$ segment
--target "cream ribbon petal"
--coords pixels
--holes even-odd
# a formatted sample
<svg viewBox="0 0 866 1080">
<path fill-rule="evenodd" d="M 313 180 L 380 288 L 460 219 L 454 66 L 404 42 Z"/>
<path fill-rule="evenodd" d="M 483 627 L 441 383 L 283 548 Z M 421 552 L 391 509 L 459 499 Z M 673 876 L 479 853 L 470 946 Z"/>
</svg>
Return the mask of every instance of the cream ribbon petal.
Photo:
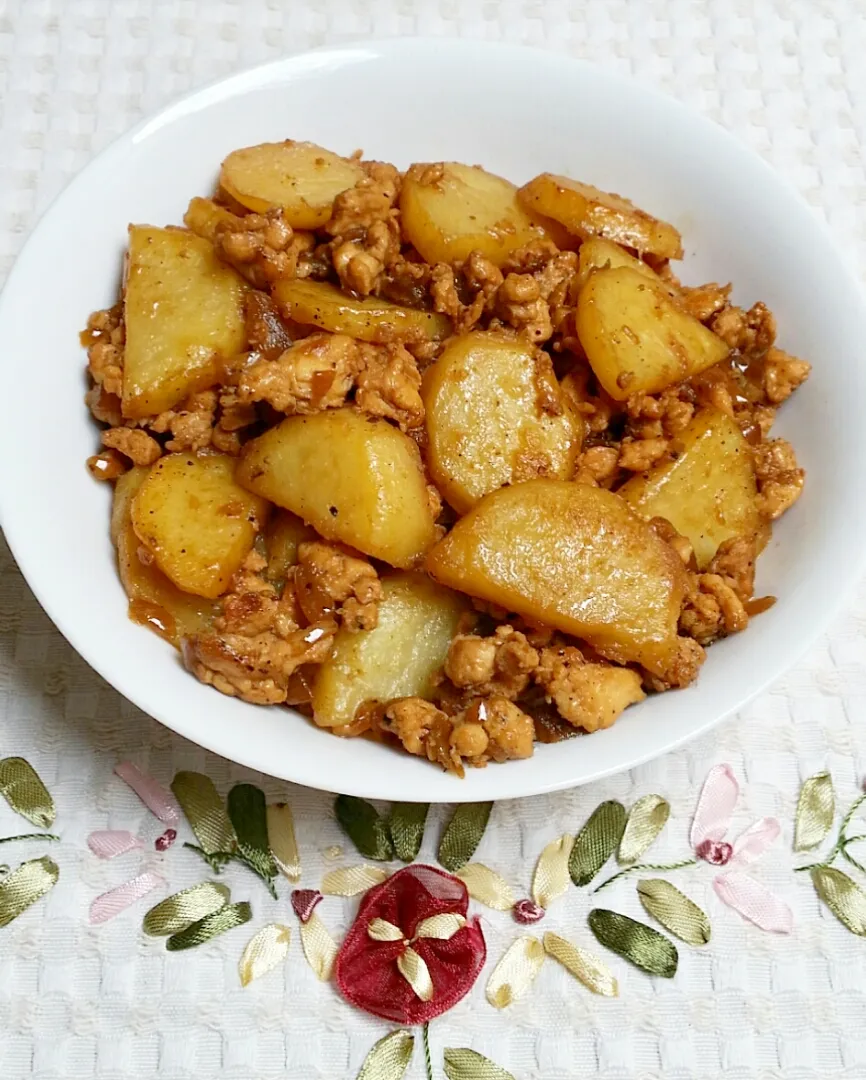
<svg viewBox="0 0 866 1080">
<path fill-rule="evenodd" d="M 375 941 L 386 942 L 403 941 L 405 936 L 400 928 L 386 920 L 378 918 L 374 918 L 368 925 L 367 932 L 369 937 Z"/>
<path fill-rule="evenodd" d="M 574 839 L 573 835 L 565 834 L 547 845 L 539 857 L 533 877 L 531 895 L 534 902 L 546 909 L 551 902 L 566 892 L 571 882 L 568 866 Z"/>
<path fill-rule="evenodd" d="M 268 805 L 266 811 L 268 842 L 277 867 L 286 878 L 293 882 L 299 881 L 301 876 L 300 856 L 295 834 L 292 811 L 289 803 L 281 802 Z"/>
<path fill-rule="evenodd" d="M 239 964 L 239 973 L 242 986 L 246 986 L 281 963 L 288 954 L 291 932 L 289 927 L 281 924 L 270 924 L 260 929 L 246 945 Z"/>
<path fill-rule="evenodd" d="M 335 869 L 324 876 L 321 886 L 322 894 L 346 897 L 352 897 L 362 893 L 386 880 L 388 876 L 387 872 L 379 868 L 364 864 L 350 867 Z"/>
<path fill-rule="evenodd" d="M 592 954 L 554 933 L 546 932 L 543 939 L 544 951 L 556 960 L 589 989 L 599 995 L 617 997 L 619 992 L 617 980 L 603 963 Z"/>
<path fill-rule="evenodd" d="M 497 1009 L 503 1009 L 518 999 L 528 990 L 540 971 L 545 957 L 544 947 L 538 939 L 530 936 L 521 936 L 515 940 L 502 957 L 489 978 L 486 989 L 487 1000 Z"/>
<path fill-rule="evenodd" d="M 509 884 L 497 873 L 481 863 L 469 863 L 459 869 L 455 874 L 466 886 L 470 896 L 477 901 L 494 910 L 508 911 L 514 906 L 515 898 Z"/>
<path fill-rule="evenodd" d="M 300 923 L 300 933 L 303 950 L 308 963 L 318 978 L 322 981 L 328 981 L 332 975 L 334 963 L 338 952 L 338 947 L 333 938 L 317 914 L 313 913 L 306 923 Z"/>
<path fill-rule="evenodd" d="M 418 998 L 424 1002 L 429 1002 L 433 998 L 434 988 L 428 967 L 422 957 L 412 947 L 407 947 L 397 960 L 397 968 L 407 981 Z"/>
<path fill-rule="evenodd" d="M 416 928 L 415 938 L 430 938 L 448 941 L 461 929 L 466 925 L 466 920 L 462 915 L 455 913 L 443 913 L 423 920 Z"/>
</svg>

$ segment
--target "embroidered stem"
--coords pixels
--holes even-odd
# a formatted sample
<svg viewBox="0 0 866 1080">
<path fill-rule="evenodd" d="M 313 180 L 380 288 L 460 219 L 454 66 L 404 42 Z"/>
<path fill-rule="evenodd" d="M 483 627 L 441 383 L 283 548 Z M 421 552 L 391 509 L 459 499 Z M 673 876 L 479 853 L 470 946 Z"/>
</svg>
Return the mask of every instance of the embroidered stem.
<svg viewBox="0 0 866 1080">
<path fill-rule="evenodd" d="M 43 840 L 59 842 L 61 838 L 57 835 L 46 833 L 35 833 L 33 834 L 22 834 L 14 836 L 0 838 L 0 844 L 24 840 Z"/>
<path fill-rule="evenodd" d="M 422 1032 L 426 1076 L 427 1080 L 434 1080 L 429 1042 L 429 1021 L 423 1025 Z"/>
<path fill-rule="evenodd" d="M 597 893 L 625 875 L 636 872 L 651 871 L 670 871 L 698 864 L 696 859 L 688 859 L 672 864 L 637 864 L 627 867 L 604 881 L 592 893 Z"/>
<path fill-rule="evenodd" d="M 830 867 L 840 853 L 851 864 L 866 874 L 866 869 L 846 851 L 847 846 L 852 843 L 866 839 L 866 834 L 860 834 L 850 837 L 846 837 L 845 832 L 856 812 L 866 800 L 866 791 L 855 799 L 841 823 L 835 844 L 824 860 L 794 868 L 795 872 L 811 871 L 817 868 Z"/>
</svg>

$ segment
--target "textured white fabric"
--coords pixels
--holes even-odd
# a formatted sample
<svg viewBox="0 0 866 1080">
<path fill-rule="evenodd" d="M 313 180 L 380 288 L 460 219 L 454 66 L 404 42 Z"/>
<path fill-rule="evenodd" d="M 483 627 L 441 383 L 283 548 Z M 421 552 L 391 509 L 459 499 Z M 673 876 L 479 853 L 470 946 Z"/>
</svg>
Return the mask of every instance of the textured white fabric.
<svg viewBox="0 0 866 1080">
<path fill-rule="evenodd" d="M 728 127 L 792 181 L 825 219 L 862 274 L 866 265 L 866 8 L 855 0 L 277 0 L 0 0 L 0 278 L 5 275 L 35 218 L 68 179 L 113 137 L 178 94 L 243 66 L 323 43 L 399 34 L 453 35 L 536 44 L 623 70 L 680 98 Z M 277 903 L 241 868 L 226 872 L 235 899 L 251 899 L 255 921 L 192 953 L 171 954 L 139 932 L 143 904 L 101 927 L 87 926 L 87 907 L 95 895 L 148 868 L 164 874 L 173 890 L 204 879 L 203 866 L 178 844 L 163 857 L 151 850 L 161 826 L 111 772 L 127 756 L 166 781 L 179 767 L 207 771 L 223 789 L 240 777 L 262 783 L 270 797 L 287 796 L 294 805 L 306 887 L 317 885 L 326 869 L 359 861 L 348 849 L 342 860 L 326 850 L 341 842 L 327 796 L 256 777 L 187 743 L 133 709 L 87 668 L 42 614 L 0 541 L 0 754 L 23 753 L 36 765 L 58 802 L 60 883 L 50 896 L 0 933 L 0 1076 L 3 1080 L 269 1078 L 352 1080 L 367 1050 L 388 1026 L 344 1005 L 332 987 L 314 980 L 294 932 L 287 966 L 243 990 L 236 971 L 240 952 L 253 931 L 268 921 L 294 922 L 284 885 Z M 672 800 L 673 816 L 652 857 L 683 859 L 698 786 L 712 763 L 730 761 L 742 785 L 733 834 L 764 814 L 781 818 L 783 838 L 753 870 L 795 910 L 793 936 L 763 935 L 718 902 L 706 864 L 673 877 L 712 916 L 713 941 L 700 951 L 683 946 L 675 980 L 652 980 L 606 953 L 622 987 L 619 1000 L 595 998 L 549 962 L 525 999 L 499 1014 L 483 998 L 483 978 L 519 930 L 506 913 L 483 912 L 491 961 L 471 997 L 431 1026 L 431 1043 L 438 1077 L 444 1046 L 472 1046 L 523 1079 L 690 1080 L 819 1080 L 866 1077 L 866 985 L 861 944 L 820 907 L 808 880 L 792 873 L 792 820 L 800 779 L 827 766 L 846 806 L 865 772 L 866 594 L 861 590 L 850 611 L 792 672 L 738 717 L 696 744 L 613 780 L 561 795 L 498 805 L 478 856 L 527 895 L 535 858 L 547 841 L 577 828 L 600 799 L 658 791 Z M 540 925 L 594 948 L 585 914 L 597 900 L 571 888 Z M 89 831 L 125 827 L 148 837 L 148 849 L 101 863 L 85 847 Z M 336 935 L 346 927 L 357 902 L 330 897 L 317 910 Z M 639 918 L 633 885 L 626 879 L 596 899 Z M 2 804 L 0 836 L 19 831 L 19 820 Z M 423 852 L 431 857 L 443 810 L 434 813 Z M 2 850 L 9 859 L 42 854 L 40 845 Z M 4 386 L 6 407 L 28 407 Z M 424 1075 L 418 1053 L 408 1075 Z"/>
</svg>

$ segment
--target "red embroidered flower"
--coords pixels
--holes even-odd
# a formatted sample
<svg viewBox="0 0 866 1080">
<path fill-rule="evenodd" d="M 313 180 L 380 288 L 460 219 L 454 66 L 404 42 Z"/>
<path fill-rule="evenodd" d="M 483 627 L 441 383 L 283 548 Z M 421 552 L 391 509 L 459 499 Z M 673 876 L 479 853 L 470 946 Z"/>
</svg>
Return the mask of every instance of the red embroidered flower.
<svg viewBox="0 0 866 1080">
<path fill-rule="evenodd" d="M 434 867 L 416 864 L 406 867 L 364 895 L 357 918 L 337 955 L 335 971 L 337 985 L 346 1000 L 360 1008 L 385 1019 L 409 1025 L 424 1023 L 448 1010 L 471 989 L 487 957 L 484 938 L 477 919 L 467 920 L 468 892 L 462 881 Z"/>
</svg>

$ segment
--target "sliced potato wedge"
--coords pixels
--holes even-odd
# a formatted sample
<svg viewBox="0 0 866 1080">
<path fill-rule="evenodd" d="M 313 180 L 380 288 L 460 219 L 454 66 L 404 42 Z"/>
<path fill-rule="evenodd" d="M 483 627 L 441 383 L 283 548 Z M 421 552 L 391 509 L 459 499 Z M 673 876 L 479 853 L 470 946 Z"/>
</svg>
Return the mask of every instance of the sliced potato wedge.
<svg viewBox="0 0 866 1080">
<path fill-rule="evenodd" d="M 217 607 L 213 601 L 188 594 L 178 589 L 152 561 L 144 561 L 138 556 L 142 545 L 133 527 L 131 513 L 133 499 L 149 472 L 149 467 L 134 467 L 116 481 L 112 506 L 111 533 L 117 552 L 120 579 L 129 599 L 129 615 L 134 621 L 144 624 L 177 647 L 183 637 L 209 631 Z"/>
<path fill-rule="evenodd" d="M 370 700 L 386 702 L 399 697 L 413 696 L 428 697 L 433 690 L 434 676 L 441 670 L 461 617 L 469 606 L 466 598 L 438 585 L 422 574 L 394 574 L 382 580 L 383 596 L 379 606 L 378 626 L 373 630 L 357 632 L 339 630 L 331 654 L 317 671 L 312 697 L 315 721 L 321 726 L 330 727 L 351 723 L 360 704 Z"/>
<path fill-rule="evenodd" d="M 736 536 L 755 534 L 759 525 L 756 482 L 752 451 L 737 424 L 723 413 L 707 408 L 698 414 L 676 442 L 677 457 L 627 481 L 617 492 L 638 514 L 647 519 L 658 516 L 665 518 L 692 543 L 699 569 L 706 569 L 722 542 Z"/>
<path fill-rule="evenodd" d="M 286 510 L 279 509 L 272 515 L 264 534 L 267 562 L 266 575 L 269 580 L 276 582 L 285 581 L 289 569 L 297 563 L 297 550 L 300 543 L 317 539 L 315 531 L 294 514 Z"/>
<path fill-rule="evenodd" d="M 420 458 L 414 441 L 386 421 L 346 407 L 307 416 L 291 416 L 244 447 L 237 475 L 239 483 L 302 518 L 326 539 L 341 541 L 399 568 L 410 568 L 435 540 L 435 530 Z"/>
<path fill-rule="evenodd" d="M 578 337 L 594 373 L 608 394 L 616 400 L 625 400 L 636 392 L 656 393 L 673 384 L 693 376 L 724 359 L 730 352 L 725 342 L 675 303 L 664 284 L 651 281 L 646 275 L 630 267 L 621 266 L 593 272 L 580 290 L 575 320 Z"/>
<path fill-rule="evenodd" d="M 139 540 L 152 554 L 159 569 L 182 591 L 213 599 L 220 596 L 252 547 L 257 533 L 265 523 L 269 507 L 266 501 L 237 484 L 234 479 L 235 459 L 229 455 L 175 453 L 160 458 L 153 466 L 133 499 L 131 511 L 132 523 Z"/>
<path fill-rule="evenodd" d="M 630 200 L 563 176 L 546 173 L 538 176 L 520 189 L 518 199 L 526 210 L 551 217 L 579 237 L 601 236 L 643 253 L 649 253 L 662 258 L 681 259 L 683 255 L 681 236 L 673 226 L 652 216 L 634 205 Z"/>
<path fill-rule="evenodd" d="M 577 281 L 578 288 L 583 285 L 591 273 L 599 269 L 625 267 L 630 267 L 655 282 L 669 286 L 652 269 L 649 265 L 632 255 L 617 243 L 597 236 L 583 242 L 579 249 Z"/>
<path fill-rule="evenodd" d="M 681 562 L 672 549 L 615 494 L 599 488 L 567 481 L 540 479 L 499 489 L 483 498 L 429 553 L 425 568 L 440 583 L 585 640 L 620 662 L 636 661 L 660 673 L 675 647 L 685 575 Z"/>
<path fill-rule="evenodd" d="M 405 235 L 427 262 L 453 263 L 465 260 L 472 251 L 478 251 L 497 265 L 501 265 L 511 252 L 535 240 L 552 239 L 541 225 L 518 203 L 515 185 L 479 167 L 449 162 L 412 165 L 404 179 L 400 200 L 402 224 Z"/>
<path fill-rule="evenodd" d="M 281 207 L 286 221 L 295 228 L 314 229 L 324 225 L 331 216 L 335 198 L 365 177 L 364 171 L 357 162 L 339 156 L 312 143 L 288 141 L 278 143 L 265 143 L 236 150 L 223 161 L 219 182 L 227 193 L 251 211 L 262 213 L 274 207 Z"/>
<path fill-rule="evenodd" d="M 138 419 L 170 409 L 190 394 L 219 382 L 223 363 L 245 348 L 243 300 L 247 287 L 241 276 L 218 260 L 211 243 L 183 229 L 130 226 L 124 307 L 126 334 L 123 381 L 122 408 L 125 416 Z"/>
<path fill-rule="evenodd" d="M 451 321 L 444 315 L 401 306 L 380 298 L 372 297 L 357 299 L 350 297 L 332 284 L 308 279 L 286 279 L 275 283 L 273 296 L 282 315 L 302 325 L 312 325 L 334 333 L 344 333 L 361 341 L 383 344 L 396 341 L 417 342 L 441 340 L 451 332 Z"/>
<path fill-rule="evenodd" d="M 463 514 L 484 495 L 504 485 L 538 476 L 569 478 L 583 441 L 584 421 L 561 392 L 548 357 L 521 339 L 494 332 L 475 332 L 450 340 L 440 358 L 425 372 L 422 389 L 429 440 L 428 465 L 436 485 L 453 508 Z"/>
</svg>

